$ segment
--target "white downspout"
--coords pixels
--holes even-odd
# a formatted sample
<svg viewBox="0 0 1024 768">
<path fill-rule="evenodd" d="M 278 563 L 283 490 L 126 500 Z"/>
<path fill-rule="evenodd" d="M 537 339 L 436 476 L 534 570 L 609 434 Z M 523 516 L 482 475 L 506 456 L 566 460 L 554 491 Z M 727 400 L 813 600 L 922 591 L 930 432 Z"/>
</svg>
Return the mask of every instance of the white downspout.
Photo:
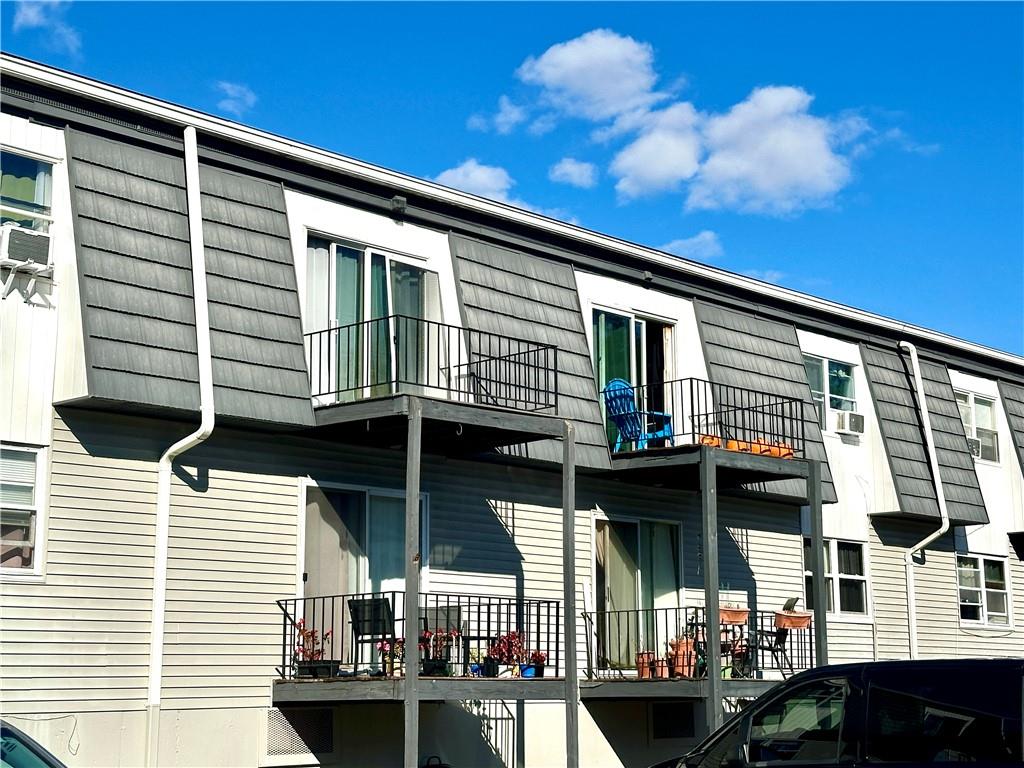
<svg viewBox="0 0 1024 768">
<path fill-rule="evenodd" d="M 911 660 L 917 658 L 917 630 L 916 599 L 914 579 L 914 555 L 945 534 L 950 529 L 950 523 L 930 422 L 930 417 L 920 370 L 918 355 L 915 345 L 902 340 L 898 345 L 910 354 L 915 383 L 916 392 L 924 434 L 924 439 L 932 474 L 941 521 L 940 527 L 915 545 L 909 548 L 905 554 L 906 584 L 908 612 L 909 647 Z"/>
<path fill-rule="evenodd" d="M 206 440 L 214 429 L 215 417 L 208 303 L 196 129 L 190 126 L 184 129 L 186 191 L 195 313 L 201 422 L 196 430 L 170 446 L 159 459 L 156 516 L 156 530 L 147 711 L 147 766 L 157 766 L 159 757 L 159 726 L 162 680 L 162 664 L 164 645 L 172 463 L 179 456 Z"/>
</svg>

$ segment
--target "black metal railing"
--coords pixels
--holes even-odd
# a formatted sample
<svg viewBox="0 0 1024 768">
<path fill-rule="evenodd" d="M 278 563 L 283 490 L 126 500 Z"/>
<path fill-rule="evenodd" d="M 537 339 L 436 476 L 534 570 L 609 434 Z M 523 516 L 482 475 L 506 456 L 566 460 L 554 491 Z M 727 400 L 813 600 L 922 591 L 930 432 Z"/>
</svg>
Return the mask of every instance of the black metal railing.
<svg viewBox="0 0 1024 768">
<path fill-rule="evenodd" d="M 633 387 L 610 385 L 602 390 L 610 443 L 615 452 L 641 451 L 682 445 L 703 444 L 744 452 L 787 458 L 803 456 L 805 440 L 804 404 L 801 400 L 694 378 L 685 378 Z"/>
<path fill-rule="evenodd" d="M 582 612 L 587 634 L 587 677 L 656 679 L 673 678 L 704 678 L 711 674 L 743 679 L 760 678 L 770 670 L 786 676 L 814 666 L 812 619 L 808 614 L 722 608 L 719 637 L 708 647 L 704 608 L 657 608 Z"/>
<path fill-rule="evenodd" d="M 304 335 L 312 398 L 322 404 L 345 402 L 405 393 L 526 411 L 557 408 L 557 347 L 403 315 L 393 315 L 323 330 Z"/>
<path fill-rule="evenodd" d="M 561 672 L 561 601 L 436 593 L 419 595 L 419 630 L 413 633 L 420 655 L 420 675 L 441 677 L 558 676 Z M 282 614 L 280 677 L 287 679 L 310 678 L 387 677 L 405 674 L 405 644 L 411 641 L 406 620 L 406 594 L 398 591 L 283 599 L 276 602 Z"/>
</svg>

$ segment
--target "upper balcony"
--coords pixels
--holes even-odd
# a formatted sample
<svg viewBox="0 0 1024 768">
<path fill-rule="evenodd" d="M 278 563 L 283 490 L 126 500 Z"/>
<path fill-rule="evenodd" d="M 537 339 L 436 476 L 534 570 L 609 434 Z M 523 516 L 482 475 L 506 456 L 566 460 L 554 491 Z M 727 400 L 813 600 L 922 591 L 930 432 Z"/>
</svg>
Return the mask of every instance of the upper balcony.
<svg viewBox="0 0 1024 768">
<path fill-rule="evenodd" d="M 614 470 L 649 472 L 671 466 L 677 475 L 680 466 L 694 465 L 700 447 L 717 449 L 717 465 L 727 478 L 731 474 L 736 482 L 753 482 L 790 477 L 804 477 L 805 439 L 804 405 L 801 400 L 694 378 L 682 379 L 634 386 L 622 379 L 611 380 L 602 391 Z"/>
<path fill-rule="evenodd" d="M 359 432 L 360 441 L 392 446 L 404 428 L 404 415 L 408 396 L 422 399 L 426 438 L 457 440 L 461 450 L 484 449 L 562 435 L 562 425 L 554 418 L 558 403 L 557 348 L 498 334 L 469 329 L 411 316 L 396 314 L 305 334 L 305 342 L 311 394 L 319 428 L 365 421 L 365 429 Z M 346 435 L 351 438 L 356 432 L 348 428 Z"/>
</svg>

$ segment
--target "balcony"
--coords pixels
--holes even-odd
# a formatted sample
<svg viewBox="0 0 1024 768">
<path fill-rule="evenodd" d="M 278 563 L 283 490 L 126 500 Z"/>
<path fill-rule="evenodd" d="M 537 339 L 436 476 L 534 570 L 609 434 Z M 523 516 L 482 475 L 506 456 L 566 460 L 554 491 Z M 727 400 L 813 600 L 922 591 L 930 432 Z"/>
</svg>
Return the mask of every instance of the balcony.
<svg viewBox="0 0 1024 768">
<path fill-rule="evenodd" d="M 506 698 L 564 698 L 562 634 L 562 605 L 560 601 L 439 593 L 426 593 L 419 596 L 419 628 L 414 632 L 420 657 L 418 668 L 420 699 L 454 699 L 488 698 L 484 692 L 499 693 Z M 276 602 L 282 613 L 280 678 L 275 686 L 275 702 L 402 699 L 406 673 L 405 648 L 409 635 L 406 617 L 406 592 L 393 591 L 349 594 L 282 600 Z"/>
<path fill-rule="evenodd" d="M 324 427 L 365 422 L 363 433 L 345 429 L 346 436 L 361 435 L 361 441 L 393 446 L 403 426 L 408 398 L 415 397 L 422 401 L 426 433 L 433 429 L 434 446 L 458 436 L 461 449 L 477 449 L 516 444 L 562 435 L 562 424 L 553 418 L 558 406 L 557 347 L 403 315 L 383 317 L 305 334 L 305 348 L 317 426 Z"/>
<path fill-rule="evenodd" d="M 703 682 L 713 675 L 721 679 L 728 695 L 730 691 L 754 694 L 797 672 L 811 668 L 814 664 L 812 614 L 789 611 L 752 611 L 720 607 L 720 635 L 709 651 L 704 608 L 666 608 L 583 612 L 588 639 L 585 687 L 590 697 L 633 695 L 704 696 Z M 620 682 L 625 685 L 601 685 Z"/>
<path fill-rule="evenodd" d="M 619 379 L 611 381 L 602 392 L 613 467 L 623 478 L 629 473 L 656 484 L 695 488 L 700 448 L 715 449 L 717 465 L 725 487 L 781 479 L 806 477 L 804 404 L 801 400 L 694 378 L 686 378 L 634 387 Z"/>
</svg>

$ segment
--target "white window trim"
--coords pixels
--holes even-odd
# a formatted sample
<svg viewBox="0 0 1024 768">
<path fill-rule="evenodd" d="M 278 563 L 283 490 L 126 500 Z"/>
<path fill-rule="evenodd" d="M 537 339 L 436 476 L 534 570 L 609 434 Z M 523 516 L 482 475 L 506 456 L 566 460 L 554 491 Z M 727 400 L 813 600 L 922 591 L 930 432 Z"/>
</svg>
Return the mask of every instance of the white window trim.
<svg viewBox="0 0 1024 768">
<path fill-rule="evenodd" d="M 976 397 L 991 402 L 996 428 L 990 431 L 995 432 L 996 438 L 997 460 L 992 460 L 972 456 L 974 462 L 991 466 L 1001 466 L 1002 454 L 1000 438 L 998 411 L 998 398 L 964 389 L 954 388 L 954 395 L 966 395 L 971 412 L 971 424 L 968 431 L 968 425 L 962 423 L 967 437 L 973 439 L 977 439 L 977 415 L 975 407 Z"/>
<path fill-rule="evenodd" d="M 956 586 L 956 606 L 959 623 L 961 627 L 974 628 L 981 628 L 1005 631 L 1014 629 L 1014 615 L 1013 596 L 1009 560 L 1007 556 L 990 555 L 967 552 L 954 552 L 954 582 Z M 960 558 L 970 558 L 976 561 L 980 582 L 978 590 L 981 594 L 981 608 L 982 620 L 975 620 L 965 619 L 960 616 L 960 598 L 959 567 L 956 561 Z M 1005 589 L 1007 610 L 1007 623 L 1003 624 L 989 622 L 986 596 L 986 592 L 991 591 L 995 592 L 1000 590 L 987 590 L 984 585 L 984 574 L 983 563 L 984 559 L 1001 563 L 1006 585 Z"/>
<path fill-rule="evenodd" d="M 851 379 L 855 379 L 858 364 L 831 357 L 803 352 L 803 358 L 811 358 L 821 362 L 823 379 L 821 384 L 824 388 L 822 395 L 822 403 L 824 410 L 823 417 L 824 425 L 822 431 L 828 434 L 837 434 L 833 426 L 834 420 L 831 414 L 842 412 L 863 413 L 859 405 L 861 399 L 857 397 L 851 398 L 831 394 L 828 390 L 828 366 L 830 362 L 850 367 L 851 373 Z M 831 397 L 852 402 L 854 407 L 852 411 L 842 411 L 831 406 Z M 816 391 L 812 386 L 811 390 L 813 402 Z"/>
<path fill-rule="evenodd" d="M 867 542 L 848 539 L 831 538 L 825 537 L 824 542 L 828 550 L 827 572 L 823 576 L 832 583 L 831 592 L 833 610 L 827 611 L 827 617 L 845 623 L 873 623 L 873 598 L 870 574 L 869 547 Z M 839 589 L 839 579 L 862 581 L 865 585 L 865 612 L 840 611 Z M 838 573 L 838 543 L 852 544 L 861 547 L 861 552 L 864 574 L 860 576 Z M 809 564 L 804 562 L 804 578 L 813 577 Z M 806 603 L 806 583 L 801 593 Z M 812 610 L 812 606 L 807 606 L 807 610 Z M 804 535 L 805 540 L 811 538 Z"/>
<path fill-rule="evenodd" d="M 0 568 L 0 581 L 14 583 L 43 583 L 45 579 L 45 564 L 47 549 L 48 514 L 49 508 L 49 446 L 20 444 L 4 441 L 4 447 L 12 449 L 36 453 L 35 501 L 34 508 L 36 517 L 35 524 L 35 538 L 32 568 Z"/>
<path fill-rule="evenodd" d="M 0 143 L 0 151 L 7 152 L 21 157 L 50 165 L 50 181 L 51 187 L 50 214 L 43 214 L 23 208 L 14 203 L 7 203 L 6 208 L 26 215 L 31 218 L 35 218 L 46 221 L 51 226 L 55 221 L 53 214 L 53 180 L 55 167 L 60 164 L 61 160 L 46 156 L 39 153 Z"/>
<path fill-rule="evenodd" d="M 300 479 L 298 498 L 298 527 L 296 558 L 296 599 L 305 599 L 305 586 L 302 578 L 305 568 L 306 508 L 307 490 L 312 487 L 328 490 L 337 490 L 363 493 L 366 497 L 368 510 L 369 495 L 385 496 L 405 499 L 405 489 L 327 481 L 318 481 L 307 476 Z M 421 543 L 421 553 L 420 593 L 430 593 L 430 515 L 429 492 L 420 491 L 420 500 L 422 504 L 420 537 Z"/>
</svg>

